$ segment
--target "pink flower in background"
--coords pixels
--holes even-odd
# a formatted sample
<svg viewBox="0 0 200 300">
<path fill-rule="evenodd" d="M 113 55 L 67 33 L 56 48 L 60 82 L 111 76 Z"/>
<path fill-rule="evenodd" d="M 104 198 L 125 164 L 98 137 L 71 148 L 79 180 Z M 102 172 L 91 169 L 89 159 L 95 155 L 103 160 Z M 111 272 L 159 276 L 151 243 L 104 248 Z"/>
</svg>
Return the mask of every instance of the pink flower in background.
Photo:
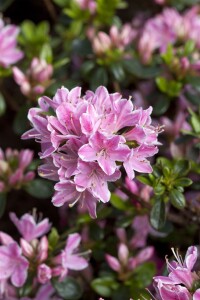
<svg viewBox="0 0 200 300">
<path fill-rule="evenodd" d="M 32 151 L 28 149 L 17 151 L 19 150 L 13 150 L 9 148 L 8 147 L 4 153 L 0 147 L 0 192 L 6 192 L 12 189 L 19 189 L 24 185 L 33 180 L 35 176 L 35 173 L 31 171 L 27 171 L 28 166 L 29 166 L 32 161 L 33 157 L 33 151 Z"/>
<path fill-rule="evenodd" d="M 17 48 L 17 37 L 19 33 L 19 29 L 17 26 L 13 25 L 5 25 L 2 19 L 0 19 L 0 66 L 7 68 L 11 65 L 17 62 L 21 59 L 22 59 L 24 55 L 23 52 L 18 49 Z"/>
<path fill-rule="evenodd" d="M 45 159 L 45 163 L 39 169 L 39 173 L 43 177 L 54 180 L 59 182 L 55 185 L 55 191 L 52 201 L 55 206 L 62 206 L 65 202 L 72 206 L 77 202 L 87 207 L 91 216 L 96 217 L 96 205 L 98 201 L 107 202 L 110 198 L 110 193 L 107 186 L 108 181 L 115 181 L 120 178 L 121 174 L 119 169 L 123 164 L 128 176 L 134 178 L 134 171 L 150 173 L 152 170 L 148 158 L 156 154 L 158 150 L 157 147 L 159 144 L 157 138 L 160 131 L 160 127 L 153 127 L 151 117 L 152 107 L 146 110 L 134 108 L 133 104 L 131 100 L 123 99 L 119 93 L 109 94 L 105 87 L 99 87 L 95 92 L 87 91 L 85 95 L 81 97 L 81 88 L 77 87 L 69 91 L 65 88 L 59 89 L 52 100 L 47 97 L 40 98 L 39 101 L 40 108 L 30 108 L 28 116 L 33 128 L 23 135 L 24 139 L 34 138 L 41 143 L 41 150 L 40 157 Z"/>
<path fill-rule="evenodd" d="M 161 53 L 165 52 L 169 44 L 174 44 L 177 42 L 185 42 L 190 39 L 194 41 L 196 46 L 200 48 L 199 36 L 200 24 L 200 17 L 198 11 L 198 7 L 194 6 L 183 14 L 181 15 L 176 9 L 172 8 L 165 8 L 162 13 L 153 18 L 148 20 L 145 25 L 140 36 L 138 44 L 138 49 L 143 63 L 148 63 L 151 61 L 153 53 L 157 50 Z M 156 0 L 162 5 L 164 1 Z"/>
<path fill-rule="evenodd" d="M 37 58 L 33 58 L 30 67 L 26 72 L 25 74 L 18 68 L 17 67 L 13 67 L 13 75 L 16 82 L 20 87 L 22 94 L 31 98 L 35 99 L 36 96 L 43 94 L 45 90 L 51 83 L 51 79 L 53 72 L 53 68 L 51 64 L 47 64 L 45 60 Z"/>
<path fill-rule="evenodd" d="M 38 281 L 42 284 L 46 284 L 45 283 L 49 282 L 52 276 L 52 272 L 50 267 L 47 265 L 43 263 L 42 265 L 41 263 L 38 267 L 37 274 Z"/>
<path fill-rule="evenodd" d="M 23 286 L 23 285 L 26 281 L 29 264 L 26 258 L 22 256 L 22 252 L 21 249 L 16 242 L 11 242 L 10 244 L 2 246 L 0 246 L 0 280 L 5 280 L 10 278 L 13 285 L 17 287 Z"/>
<path fill-rule="evenodd" d="M 127 24 L 123 25 L 120 29 L 116 26 L 114 24 L 110 29 L 109 34 L 108 34 L 104 32 L 100 31 L 95 35 L 93 31 L 93 34 L 90 33 L 89 37 L 91 40 L 93 49 L 95 53 L 95 54 L 100 56 L 113 49 L 117 49 L 123 52 L 131 43 L 135 38 L 138 32 L 134 30 L 131 25 L 127 23 Z"/>
<path fill-rule="evenodd" d="M 152 247 L 147 247 L 139 251 L 137 255 L 133 256 L 132 257 L 126 244 L 122 243 L 120 243 L 118 249 L 118 259 L 113 256 L 109 255 L 111 254 L 106 254 L 106 260 L 111 269 L 120 274 L 126 273 L 124 274 L 128 275 L 128 272 L 132 271 L 138 266 L 151 258 L 152 254 L 153 256 L 154 248 Z"/>
<path fill-rule="evenodd" d="M 29 242 L 34 239 L 40 237 L 45 234 L 49 231 L 51 227 L 51 223 L 49 223 L 49 219 L 46 218 L 41 221 L 37 223 L 36 218 L 37 217 L 26 213 L 19 219 L 17 217 L 15 213 L 10 213 L 10 218 L 15 225 L 22 236 L 25 240 Z"/>
<path fill-rule="evenodd" d="M 75 0 L 75 3 L 77 3 L 79 7 L 83 10 L 89 10 L 90 13 L 93 14 L 96 12 L 96 1 L 92 0 Z"/>
<path fill-rule="evenodd" d="M 166 4 L 167 2 L 167 0 L 154 0 L 155 2 L 156 3 L 162 5 Z"/>
<path fill-rule="evenodd" d="M 82 257 L 81 258 L 81 253 L 77 253 L 77 248 L 79 247 L 81 240 L 81 236 L 77 233 L 72 233 L 74 234 L 70 234 L 67 240 L 65 248 L 61 253 L 61 254 L 57 256 L 54 260 L 54 261 L 58 266 L 55 268 L 56 274 L 61 276 L 61 278 L 65 277 L 68 273 L 69 270 L 74 270 L 79 271 L 77 270 L 82 270 L 88 267 L 88 263 L 86 259 Z"/>
</svg>

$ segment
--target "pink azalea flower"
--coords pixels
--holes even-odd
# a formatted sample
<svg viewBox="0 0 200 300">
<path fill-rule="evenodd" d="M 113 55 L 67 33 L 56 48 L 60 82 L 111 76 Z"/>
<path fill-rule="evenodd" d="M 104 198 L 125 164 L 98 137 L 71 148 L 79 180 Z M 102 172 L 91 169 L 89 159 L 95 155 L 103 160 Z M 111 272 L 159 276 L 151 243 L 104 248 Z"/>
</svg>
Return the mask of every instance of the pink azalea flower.
<svg viewBox="0 0 200 300">
<path fill-rule="evenodd" d="M 116 165 L 116 161 L 124 161 L 127 157 L 130 151 L 128 147 L 124 144 L 126 140 L 119 136 L 115 136 L 108 138 L 107 138 L 102 134 L 98 132 L 96 132 L 90 139 L 89 144 L 87 144 L 81 147 L 79 151 L 79 155 L 81 159 L 88 162 L 97 161 L 102 170 L 108 175 L 112 175 L 115 171 L 117 167 Z"/>
<path fill-rule="evenodd" d="M 65 248 L 60 255 L 59 255 L 55 258 L 55 262 L 59 265 L 58 268 L 60 275 L 62 278 L 68 274 L 68 270 L 74 270 L 79 271 L 77 270 L 82 270 L 88 267 L 88 263 L 87 260 L 82 257 L 81 258 L 81 254 L 77 253 L 77 248 L 79 247 L 81 240 L 81 236 L 77 233 L 72 233 L 74 234 L 70 234 L 67 240 Z"/>
<path fill-rule="evenodd" d="M 141 146 L 135 149 L 132 149 L 127 159 L 124 163 L 124 167 L 126 171 L 129 178 L 132 179 L 135 177 L 135 171 L 146 173 L 150 173 L 152 172 L 152 168 L 149 161 L 145 158 L 153 155 L 151 154 L 156 154 L 158 150 L 157 149 L 156 147 L 151 147 Z"/>
<path fill-rule="evenodd" d="M 119 172 L 121 171 L 116 170 L 115 173 L 109 176 L 104 173 L 99 167 L 97 163 L 91 163 L 89 164 L 85 162 L 79 162 L 78 167 L 79 173 L 75 175 L 74 181 L 77 186 L 77 190 L 81 192 L 87 189 L 93 194 L 93 196 L 99 199 L 103 202 L 108 202 L 110 198 L 110 191 L 108 190 L 108 186 L 107 182 L 111 181 L 115 181 L 120 178 L 121 173 Z"/>
<path fill-rule="evenodd" d="M 24 57 L 23 52 L 17 49 L 17 37 L 19 33 L 19 29 L 17 26 L 11 25 L 7 25 L 5 26 L 3 21 L 4 20 L 0 19 L 0 66 L 7 68 L 18 61 Z"/>
<path fill-rule="evenodd" d="M 198 254 L 197 248 L 193 246 L 188 248 L 184 262 L 181 256 L 172 249 L 177 261 L 167 262 L 169 273 L 168 277 L 166 276 L 158 276 L 154 277 L 154 285 L 156 289 L 159 299 L 166 300 L 170 299 L 191 300 L 199 300 L 200 294 L 200 289 L 195 290 L 191 292 L 194 286 L 194 283 L 199 281 L 199 276 L 193 269 L 195 264 L 197 260 Z"/>
<path fill-rule="evenodd" d="M 123 25 L 119 30 L 117 26 L 112 25 L 108 34 L 102 31 L 99 31 L 94 37 L 94 34 L 88 36 L 91 40 L 94 52 L 97 56 L 105 55 L 107 51 L 108 52 L 116 49 L 119 51 L 124 52 L 127 46 L 131 44 L 131 43 L 135 38 L 137 34 L 137 31 L 133 29 L 131 25 L 127 23 L 127 24 Z"/>
<path fill-rule="evenodd" d="M 35 173 L 31 171 L 27 171 L 27 168 L 30 164 L 33 158 L 33 151 L 26 149 L 18 151 L 19 150 L 13 150 L 9 148 L 8 147 L 4 153 L 2 149 L 0 149 L 0 188 L 1 192 L 6 192 L 12 189 L 19 189 L 24 185 L 29 182 L 33 180 L 35 176 Z"/>
<path fill-rule="evenodd" d="M 45 89 L 49 86 L 51 82 L 50 79 L 52 75 L 53 71 L 53 69 L 52 65 L 46 63 L 46 61 L 38 58 L 33 58 L 30 67 L 26 72 L 26 74 L 23 73 L 19 68 L 15 67 L 13 67 L 13 75 L 16 82 L 20 87 L 22 94 L 31 98 L 35 99 L 36 96 L 44 93 Z"/>
<path fill-rule="evenodd" d="M 36 219 L 31 215 L 29 214 L 25 214 L 20 218 L 22 219 L 18 219 L 15 213 L 10 213 L 10 218 L 17 228 L 18 230 L 21 234 L 24 239 L 29 242 L 32 240 L 37 238 L 48 232 L 50 230 L 51 226 L 48 219 L 46 218 L 44 219 L 40 222 L 36 223 Z"/>
<path fill-rule="evenodd" d="M 130 255 L 128 247 L 124 243 L 120 243 L 118 249 L 118 259 L 108 254 L 106 254 L 106 260 L 110 267 L 112 269 L 116 272 L 120 273 L 132 271 L 138 266 L 149 259 L 153 254 L 155 248 L 151 247 L 147 247 L 140 251 L 139 251 L 137 255 L 133 257 L 130 257 Z"/>
<path fill-rule="evenodd" d="M 21 249 L 16 242 L 13 242 L 5 246 L 0 246 L 0 280 L 8 279 L 10 278 L 13 285 L 17 287 L 21 287 L 25 283 L 27 276 L 27 272 L 29 265 L 29 264 L 26 258 L 22 256 L 22 252 Z"/>
<path fill-rule="evenodd" d="M 96 217 L 96 205 L 99 200 L 105 202 L 109 201 L 110 193 L 107 187 L 108 182 L 118 180 L 120 175 L 119 168 L 124 164 L 125 169 L 131 178 L 134 176 L 134 170 L 148 173 L 153 171 L 147 158 L 156 154 L 158 150 L 157 147 L 159 144 L 157 140 L 160 128 L 153 127 L 151 117 L 152 108 L 143 111 L 142 108 L 136 109 L 131 100 L 123 99 L 119 93 L 109 94 L 105 87 L 101 86 L 94 92 L 88 90 L 85 95 L 81 97 L 81 87 L 76 87 L 70 91 L 64 88 L 58 90 L 52 100 L 46 96 L 39 99 L 39 104 L 40 108 L 30 108 L 28 116 L 33 128 L 23 135 L 23 139 L 35 138 L 41 145 L 40 159 L 45 159 L 45 163 L 39 168 L 39 173 L 43 177 L 57 181 L 55 188 L 55 192 L 52 201 L 55 206 L 62 206 L 65 202 L 71 206 L 77 202 L 81 203 L 88 208 L 90 215 Z M 89 176 L 88 180 L 83 178 L 85 175 Z M 127 127 L 130 128 L 127 133 Z"/>
<path fill-rule="evenodd" d="M 89 213 L 92 218 L 96 218 L 96 207 L 98 199 L 95 197 L 87 190 L 80 192 L 76 189 L 76 184 L 72 181 L 67 180 L 65 181 L 63 180 L 55 185 L 55 191 L 56 191 L 52 199 L 53 204 L 58 207 L 62 206 L 63 204 L 67 203 L 71 206 L 72 206 L 77 202 L 79 201 L 82 206 L 86 206 L 87 210 L 88 209 Z M 67 189 L 67 194 L 66 192 Z"/>
</svg>

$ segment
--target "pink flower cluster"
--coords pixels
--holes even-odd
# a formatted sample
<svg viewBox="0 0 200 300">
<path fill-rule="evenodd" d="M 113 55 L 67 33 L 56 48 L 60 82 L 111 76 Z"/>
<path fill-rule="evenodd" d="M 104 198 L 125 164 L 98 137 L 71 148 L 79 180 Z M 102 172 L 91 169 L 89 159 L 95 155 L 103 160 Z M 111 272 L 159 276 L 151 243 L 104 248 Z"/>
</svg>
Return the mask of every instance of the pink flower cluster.
<svg viewBox="0 0 200 300">
<path fill-rule="evenodd" d="M 48 64 L 45 60 L 37 58 L 34 58 L 31 63 L 30 67 L 25 74 L 18 68 L 17 67 L 13 67 L 13 75 L 16 82 L 20 87 L 22 94 L 31 98 L 35 99 L 36 96 L 39 95 L 43 94 L 45 90 L 50 84 L 51 83 L 50 79 L 52 75 L 53 71 L 53 69 L 52 65 Z"/>
<path fill-rule="evenodd" d="M 150 259 L 153 254 L 154 248 L 152 247 L 147 247 L 144 249 L 139 251 L 139 253 L 135 256 L 131 257 L 127 245 L 123 243 L 120 243 L 118 249 L 118 259 L 113 256 L 106 254 L 106 258 L 107 262 L 111 269 L 112 269 L 116 272 L 119 273 L 120 278 L 123 279 L 122 275 L 123 276 L 126 276 L 141 264 Z"/>
<path fill-rule="evenodd" d="M 185 260 L 183 261 L 182 257 L 172 249 L 174 254 L 177 261 L 167 262 L 168 272 L 169 270 L 169 276 L 158 276 L 154 277 L 154 285 L 156 289 L 157 295 L 156 293 L 157 299 L 162 300 L 176 299 L 185 300 L 200 300 L 200 281 L 199 272 L 194 271 L 195 267 L 195 263 L 197 262 L 198 256 L 198 249 L 194 246 L 189 247 L 185 257 Z"/>
<path fill-rule="evenodd" d="M 136 35 L 136 33 L 130 24 L 126 23 L 128 24 L 123 25 L 121 29 L 119 30 L 117 26 L 113 25 L 110 29 L 109 34 L 106 33 L 101 31 L 97 33 L 97 35 L 91 37 L 93 49 L 95 54 L 99 56 L 103 55 L 104 54 L 108 51 L 110 51 L 114 49 L 118 49 L 120 51 L 124 51 L 127 46 L 132 42 Z"/>
<path fill-rule="evenodd" d="M 96 11 L 97 6 L 96 1 L 92 0 L 75 0 L 75 3 L 83 10 L 87 10 L 92 14 L 94 14 Z"/>
<path fill-rule="evenodd" d="M 85 95 L 81 97 L 81 88 L 77 87 L 69 91 L 65 88 L 59 89 L 52 100 L 47 97 L 43 97 L 39 99 L 40 108 L 30 108 L 28 116 L 33 128 L 23 135 L 24 139 L 34 138 L 41 143 L 41 150 L 40 157 L 46 161 L 39 169 L 39 174 L 43 177 L 57 181 L 59 181 L 55 186 L 56 192 L 52 200 L 54 206 L 61 206 L 65 203 L 72 205 L 78 201 L 88 208 L 89 212 L 92 217 L 96 217 L 96 207 L 97 201 L 108 202 L 110 198 L 110 193 L 108 187 L 108 183 L 119 179 L 121 175 L 120 168 L 123 165 L 126 172 L 131 180 L 135 175 L 135 171 L 147 173 L 152 173 L 150 162 L 146 159 L 156 154 L 158 150 L 157 145 L 159 144 L 157 138 L 160 128 L 152 125 L 151 116 L 152 108 L 150 107 L 146 110 L 139 108 L 134 108 L 132 101 L 122 98 L 120 93 L 109 94 L 106 88 L 101 85 L 95 92 L 87 91 Z"/>
<path fill-rule="evenodd" d="M 68 275 L 69 270 L 83 270 L 89 265 L 86 259 L 82 258 L 80 253 L 77 253 L 77 249 L 81 241 L 81 236 L 77 233 L 70 234 L 66 242 L 65 248 L 60 253 L 53 258 L 51 252 L 49 256 L 50 249 L 47 237 L 44 235 L 50 230 L 51 226 L 48 219 L 45 219 L 37 223 L 33 216 L 29 214 L 25 214 L 19 220 L 14 213 L 10 213 L 10 217 L 22 236 L 20 240 L 20 245 L 4 232 L 0 232 L 0 241 L 2 245 L 0 248 L 0 296 L 8 293 L 8 288 L 10 284 L 15 287 L 22 287 L 25 283 L 29 275 L 29 270 L 31 270 L 31 278 L 34 274 L 34 279 L 33 284 L 49 284 L 51 279 L 51 278 L 59 276 L 61 280 Z"/>
<path fill-rule="evenodd" d="M 119 228 L 115 231 L 120 241 L 118 245 L 118 258 L 115 257 L 109 254 L 105 255 L 106 260 L 111 269 L 118 273 L 119 280 L 126 280 L 130 274 L 140 265 L 149 260 L 152 256 L 154 252 L 154 247 L 146 246 L 146 239 L 149 231 L 149 227 L 145 232 L 145 226 L 149 226 L 146 221 L 148 221 L 145 216 L 138 216 L 134 218 L 132 226 L 135 232 L 130 241 L 128 241 L 125 230 L 123 228 Z M 133 256 L 133 250 L 138 252 Z M 140 231 L 140 236 L 138 235 Z"/>
<path fill-rule="evenodd" d="M 29 182 L 34 179 L 35 175 L 35 173 L 31 171 L 27 171 L 27 169 L 31 162 L 33 158 L 33 151 L 26 149 L 18 151 L 19 150 L 13 150 L 9 148 L 6 149 L 5 154 L 1 148 L 0 149 L 0 192 L 7 192 L 12 189 L 20 189 L 21 187 Z"/>
<path fill-rule="evenodd" d="M 11 25 L 7 25 L 5 26 L 3 21 L 0 17 L 0 66 L 7 68 L 18 61 L 23 58 L 23 52 L 17 49 L 17 37 L 19 33 L 19 29 L 17 26 Z"/>
<path fill-rule="evenodd" d="M 144 63 L 148 63 L 150 61 L 155 50 L 158 50 L 162 53 L 166 51 L 168 44 L 174 44 L 177 42 L 184 42 L 190 39 L 194 41 L 197 48 L 200 49 L 199 33 L 200 29 L 200 23 L 199 8 L 194 6 L 189 10 L 182 15 L 179 12 L 172 8 L 165 8 L 162 13 L 151 19 L 147 21 L 142 32 L 139 42 L 138 46 L 141 57 Z"/>
</svg>

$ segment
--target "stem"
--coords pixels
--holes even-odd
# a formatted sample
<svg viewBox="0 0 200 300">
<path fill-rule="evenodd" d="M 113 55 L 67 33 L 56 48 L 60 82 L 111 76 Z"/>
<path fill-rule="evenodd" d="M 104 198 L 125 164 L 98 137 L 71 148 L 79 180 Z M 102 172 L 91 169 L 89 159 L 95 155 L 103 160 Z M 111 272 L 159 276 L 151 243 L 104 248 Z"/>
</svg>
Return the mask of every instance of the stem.
<svg viewBox="0 0 200 300">
<path fill-rule="evenodd" d="M 50 0 L 44 0 L 44 3 L 49 13 L 49 14 L 54 22 L 57 20 L 57 14 L 53 4 L 52 4 Z"/>
<path fill-rule="evenodd" d="M 121 93 L 121 89 L 119 83 L 116 81 L 114 81 L 113 84 L 115 91 Z"/>
</svg>

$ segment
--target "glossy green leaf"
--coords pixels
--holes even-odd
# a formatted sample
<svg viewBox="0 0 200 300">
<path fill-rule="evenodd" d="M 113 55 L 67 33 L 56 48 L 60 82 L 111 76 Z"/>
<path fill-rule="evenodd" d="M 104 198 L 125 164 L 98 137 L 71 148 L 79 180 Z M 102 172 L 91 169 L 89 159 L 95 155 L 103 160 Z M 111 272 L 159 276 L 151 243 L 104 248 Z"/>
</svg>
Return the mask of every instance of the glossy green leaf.
<svg viewBox="0 0 200 300">
<path fill-rule="evenodd" d="M 176 189 L 174 189 L 170 192 L 169 197 L 170 195 L 170 200 L 173 206 L 177 208 L 178 209 L 182 209 L 184 208 L 186 204 L 184 195 L 178 190 Z"/>
<path fill-rule="evenodd" d="M 50 249 L 54 249 L 56 246 L 59 240 L 59 235 L 57 230 L 54 226 L 51 230 L 50 234 L 48 236 L 48 241 L 49 247 Z"/>
<path fill-rule="evenodd" d="M 53 186 L 51 182 L 44 179 L 35 179 L 25 186 L 24 188 L 28 194 L 29 193 L 32 196 L 41 199 L 46 199 L 52 197 L 54 189 L 53 190 Z"/>
<path fill-rule="evenodd" d="M 130 59 L 132 60 L 125 60 L 123 64 L 124 64 L 124 67 L 127 72 L 139 78 L 150 79 L 148 78 L 153 78 L 159 75 L 160 71 L 160 70 L 158 67 L 154 66 L 145 66 L 140 63 L 139 60 L 135 59 Z"/>
<path fill-rule="evenodd" d="M 180 160 L 176 161 L 173 168 L 173 172 L 180 176 L 181 177 L 187 175 L 188 171 L 189 173 L 190 168 L 190 164 L 188 160 Z"/>
<path fill-rule="evenodd" d="M 157 230 L 161 229 L 164 226 L 166 218 L 165 203 L 161 200 L 156 200 L 156 201 L 151 210 L 150 217 L 150 221 L 152 226 Z"/>
<path fill-rule="evenodd" d="M 25 132 L 30 128 L 29 122 L 27 118 L 28 111 L 30 107 L 31 106 L 25 105 L 23 106 L 22 106 L 15 116 L 13 127 L 14 132 L 19 135 L 21 135 Z"/>
<path fill-rule="evenodd" d="M 120 197 L 115 194 L 112 194 L 110 200 L 111 204 L 116 208 L 120 210 L 126 211 L 127 210 L 131 208 L 129 204 L 128 202 L 127 204 L 127 201 L 122 200 Z"/>
<path fill-rule="evenodd" d="M 62 281 L 54 281 L 53 284 L 54 287 L 60 297 L 65 300 L 77 300 L 81 298 L 83 292 L 81 287 L 78 282 L 78 281 L 71 277 L 67 277 Z"/>
<path fill-rule="evenodd" d="M 191 185 L 192 184 L 192 180 L 188 178 L 186 178 L 182 177 L 184 178 L 179 178 L 174 181 L 174 185 L 177 186 L 187 187 Z"/>
<path fill-rule="evenodd" d="M 148 177 L 140 176 L 141 175 L 137 176 L 137 180 L 138 180 L 142 183 L 146 185 L 152 186 L 152 182 L 151 181 Z"/>
<path fill-rule="evenodd" d="M 101 277 L 103 278 L 98 278 L 93 280 L 91 284 L 92 287 L 95 292 L 104 297 L 110 297 L 112 294 L 113 289 L 116 289 L 118 286 L 118 284 L 113 278 L 109 277 Z"/>
<path fill-rule="evenodd" d="M 93 74 L 91 74 L 91 82 L 90 80 L 91 89 L 94 90 L 101 85 L 102 85 L 106 86 L 108 83 L 108 76 L 107 72 L 104 68 L 100 67 L 98 69 L 97 68 Z"/>
</svg>

